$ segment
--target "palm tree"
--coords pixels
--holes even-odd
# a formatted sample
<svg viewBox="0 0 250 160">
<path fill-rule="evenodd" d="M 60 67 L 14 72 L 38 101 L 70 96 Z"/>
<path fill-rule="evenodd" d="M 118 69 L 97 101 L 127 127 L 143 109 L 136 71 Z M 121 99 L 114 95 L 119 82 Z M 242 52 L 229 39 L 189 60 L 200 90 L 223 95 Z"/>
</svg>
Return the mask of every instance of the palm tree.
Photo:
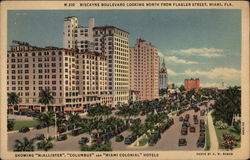
<svg viewBox="0 0 250 160">
<path fill-rule="evenodd" d="M 34 145 L 33 147 L 34 141 L 33 139 L 29 140 L 28 140 L 26 136 L 25 138 L 24 136 L 23 141 L 21 141 L 17 139 L 16 140 L 15 142 L 14 151 L 20 151 L 18 152 L 23 151 L 34 151 Z"/>
<path fill-rule="evenodd" d="M 10 105 L 14 107 L 14 106 L 18 105 L 21 101 L 20 97 L 15 93 L 13 92 L 7 94 L 8 96 L 8 100 L 7 98 L 8 104 L 9 105 Z"/>
<path fill-rule="evenodd" d="M 69 113 L 68 116 L 69 114 L 68 123 L 71 124 L 76 124 L 74 125 L 78 126 L 79 122 L 80 124 L 81 118 L 79 115 L 79 113 L 72 114 L 70 111 Z"/>
<path fill-rule="evenodd" d="M 241 114 L 241 92 L 239 89 L 239 87 L 231 87 L 228 89 L 223 91 L 219 94 L 218 98 L 215 103 L 215 109 L 213 113 L 212 114 L 215 118 L 215 120 L 221 120 L 229 124 L 230 126 L 232 123 L 233 115 L 236 114 Z"/>
<path fill-rule="evenodd" d="M 48 112 L 46 113 L 40 114 L 39 118 L 38 116 L 38 121 L 41 123 L 46 124 L 47 128 L 47 139 L 49 136 L 48 137 L 49 134 L 49 126 L 53 124 L 54 124 L 55 118 L 54 120 L 55 117 L 54 112 Z"/>
<path fill-rule="evenodd" d="M 49 92 L 51 91 L 47 88 L 45 89 L 40 90 L 39 97 L 39 103 L 43 104 L 44 106 L 45 104 L 45 109 L 46 111 L 49 109 L 47 108 L 50 103 L 53 103 L 54 97 L 50 94 L 53 92 Z"/>
<path fill-rule="evenodd" d="M 37 148 L 40 149 L 44 149 L 42 150 L 47 151 L 51 148 L 53 148 L 53 143 L 52 145 L 51 139 L 48 139 L 44 140 L 40 142 L 37 143 Z"/>
</svg>

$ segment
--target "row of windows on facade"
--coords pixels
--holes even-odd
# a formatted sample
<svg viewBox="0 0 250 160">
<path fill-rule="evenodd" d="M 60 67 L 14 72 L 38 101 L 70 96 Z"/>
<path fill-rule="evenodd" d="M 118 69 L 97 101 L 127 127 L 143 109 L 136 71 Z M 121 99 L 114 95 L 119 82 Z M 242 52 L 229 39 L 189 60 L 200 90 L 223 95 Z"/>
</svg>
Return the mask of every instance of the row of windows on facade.
<svg viewBox="0 0 250 160">
<path fill-rule="evenodd" d="M 12 64 L 13 63 L 18 62 L 36 62 L 51 61 L 56 61 L 57 58 L 55 57 L 50 57 L 52 58 L 48 57 L 40 58 L 42 57 L 35 59 L 34 57 L 31 61 L 31 58 L 29 61 L 29 58 L 21 59 L 11 59 Z M 62 61 L 62 58 L 60 57 L 58 57 L 58 61 Z M 7 60 L 7 64 L 9 61 L 10 60 Z"/>
<path fill-rule="evenodd" d="M 62 52 L 61 51 L 57 52 L 54 51 L 50 52 L 44 51 L 46 52 L 39 52 L 25 53 L 13 53 L 9 52 L 11 53 L 11 57 L 17 57 L 15 56 L 19 57 L 26 56 L 24 57 L 33 56 L 48 56 L 52 55 L 53 56 L 58 55 L 62 55 Z M 7 57 L 9 57 L 9 54 L 7 54 Z"/>
<path fill-rule="evenodd" d="M 114 34 L 118 34 L 119 35 L 127 38 L 128 36 L 128 34 L 123 32 L 124 31 L 114 30 L 105 30 L 99 29 L 94 31 L 94 36 L 105 34 L 111 35 Z"/>
</svg>

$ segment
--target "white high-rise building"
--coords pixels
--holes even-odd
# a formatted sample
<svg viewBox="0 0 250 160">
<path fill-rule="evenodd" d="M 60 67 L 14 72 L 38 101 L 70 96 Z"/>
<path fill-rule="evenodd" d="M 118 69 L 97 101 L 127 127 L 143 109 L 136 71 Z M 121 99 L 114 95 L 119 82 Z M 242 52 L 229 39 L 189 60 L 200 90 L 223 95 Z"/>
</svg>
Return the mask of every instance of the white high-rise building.
<svg viewBox="0 0 250 160">
<path fill-rule="evenodd" d="M 88 27 L 85 27 L 78 25 L 78 21 L 77 17 L 68 17 L 64 19 L 64 47 L 70 49 L 70 48 L 77 49 L 81 52 L 97 52 L 106 56 L 107 56 L 107 63 L 108 85 L 108 96 L 112 96 L 112 107 L 120 103 L 128 103 L 129 95 L 129 54 L 128 37 L 129 33 L 116 27 L 112 26 L 95 26 L 95 22 L 94 18 L 90 18 L 89 21 Z"/>
<path fill-rule="evenodd" d="M 160 89 L 167 89 L 168 83 L 168 74 L 166 65 L 164 61 L 164 59 L 160 70 Z"/>
</svg>

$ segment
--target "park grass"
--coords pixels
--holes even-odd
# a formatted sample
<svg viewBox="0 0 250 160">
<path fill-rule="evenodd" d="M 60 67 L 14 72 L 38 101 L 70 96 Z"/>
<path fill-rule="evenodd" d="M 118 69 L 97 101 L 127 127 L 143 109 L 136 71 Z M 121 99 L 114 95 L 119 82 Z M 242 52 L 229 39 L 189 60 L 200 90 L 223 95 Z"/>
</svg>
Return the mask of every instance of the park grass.
<svg viewBox="0 0 250 160">
<path fill-rule="evenodd" d="M 34 127 L 39 124 L 40 124 L 39 121 L 35 120 L 14 120 L 14 129 L 12 130 L 18 130 L 22 128 L 23 127 L 30 127 L 28 128 L 33 127 Z"/>
<path fill-rule="evenodd" d="M 205 131 L 206 139 L 206 143 L 205 147 L 206 145 L 205 150 L 208 151 L 210 150 L 210 137 L 209 132 L 208 121 L 206 117 L 206 122 Z"/>
<path fill-rule="evenodd" d="M 237 142 L 237 146 L 234 147 L 236 148 L 240 148 L 241 142 L 241 136 L 239 132 L 238 134 L 235 130 L 233 126 L 230 126 L 226 129 L 220 129 L 219 126 L 214 126 L 215 128 L 216 133 L 219 145 L 219 149 L 226 149 L 222 146 L 223 140 L 222 136 L 224 132 L 225 133 L 229 133 L 234 136 Z M 213 123 L 214 121 L 214 117 L 212 117 L 213 119 Z"/>
<path fill-rule="evenodd" d="M 144 138 L 139 141 L 139 146 L 143 146 L 147 144 L 148 143 L 148 139 L 146 138 Z"/>
</svg>

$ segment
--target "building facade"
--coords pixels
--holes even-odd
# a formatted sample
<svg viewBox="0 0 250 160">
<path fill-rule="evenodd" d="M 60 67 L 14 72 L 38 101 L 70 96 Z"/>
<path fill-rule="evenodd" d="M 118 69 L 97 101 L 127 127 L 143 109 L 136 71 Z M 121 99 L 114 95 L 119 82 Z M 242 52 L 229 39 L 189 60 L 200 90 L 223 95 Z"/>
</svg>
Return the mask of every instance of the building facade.
<svg viewBox="0 0 250 160">
<path fill-rule="evenodd" d="M 19 105 L 21 109 L 29 109 L 42 111 L 82 111 L 92 105 L 99 104 L 110 106 L 112 103 L 111 96 L 108 96 L 107 83 L 107 56 L 98 53 L 90 52 L 79 53 L 72 49 L 65 49 L 53 47 L 49 47 L 41 48 L 30 45 L 26 43 L 26 44 L 13 45 L 7 55 L 7 80 L 8 78 L 7 87 L 8 92 L 14 92 L 18 94 L 22 100 Z M 46 108 L 46 107 L 39 103 L 39 94 L 41 89 L 49 88 L 55 101 Z"/>
<path fill-rule="evenodd" d="M 185 79 L 184 82 L 184 87 L 186 91 L 193 90 L 191 89 L 199 90 L 200 88 L 200 82 L 199 78 L 194 79 L 192 78 L 190 79 Z"/>
<path fill-rule="evenodd" d="M 115 106 L 119 103 L 128 103 L 129 97 L 129 54 L 128 39 L 129 33 L 116 27 L 112 26 L 95 26 L 95 20 L 92 18 L 89 19 L 88 27 L 79 26 L 77 17 L 68 17 L 64 19 L 64 47 L 69 49 L 73 48 L 81 52 L 95 52 L 103 54 L 107 57 L 107 76 L 108 92 L 107 96 L 112 99 L 112 106 Z"/>
<path fill-rule="evenodd" d="M 70 50 L 66 49 L 51 47 L 42 48 L 31 46 L 28 44 L 20 44 L 18 45 L 13 45 L 7 55 L 7 91 L 16 93 L 21 97 L 21 102 L 19 105 L 23 109 L 33 109 L 42 111 L 53 110 L 63 111 L 64 107 L 67 108 L 78 108 L 82 106 L 81 102 L 81 98 L 76 89 L 75 61 L 75 54 L 74 50 Z M 39 96 L 40 90 L 48 87 L 51 91 L 54 98 L 54 102 L 47 108 L 39 103 Z"/>
<path fill-rule="evenodd" d="M 168 74 L 166 65 L 164 60 L 163 59 L 162 65 L 160 69 L 160 89 L 167 89 L 168 85 Z"/>
<path fill-rule="evenodd" d="M 130 89 L 135 91 L 139 91 L 139 99 L 140 101 L 145 100 L 151 100 L 159 98 L 159 58 L 157 48 L 152 45 L 147 43 L 145 40 L 139 39 L 138 39 L 136 44 L 135 46 L 130 48 Z"/>
</svg>

